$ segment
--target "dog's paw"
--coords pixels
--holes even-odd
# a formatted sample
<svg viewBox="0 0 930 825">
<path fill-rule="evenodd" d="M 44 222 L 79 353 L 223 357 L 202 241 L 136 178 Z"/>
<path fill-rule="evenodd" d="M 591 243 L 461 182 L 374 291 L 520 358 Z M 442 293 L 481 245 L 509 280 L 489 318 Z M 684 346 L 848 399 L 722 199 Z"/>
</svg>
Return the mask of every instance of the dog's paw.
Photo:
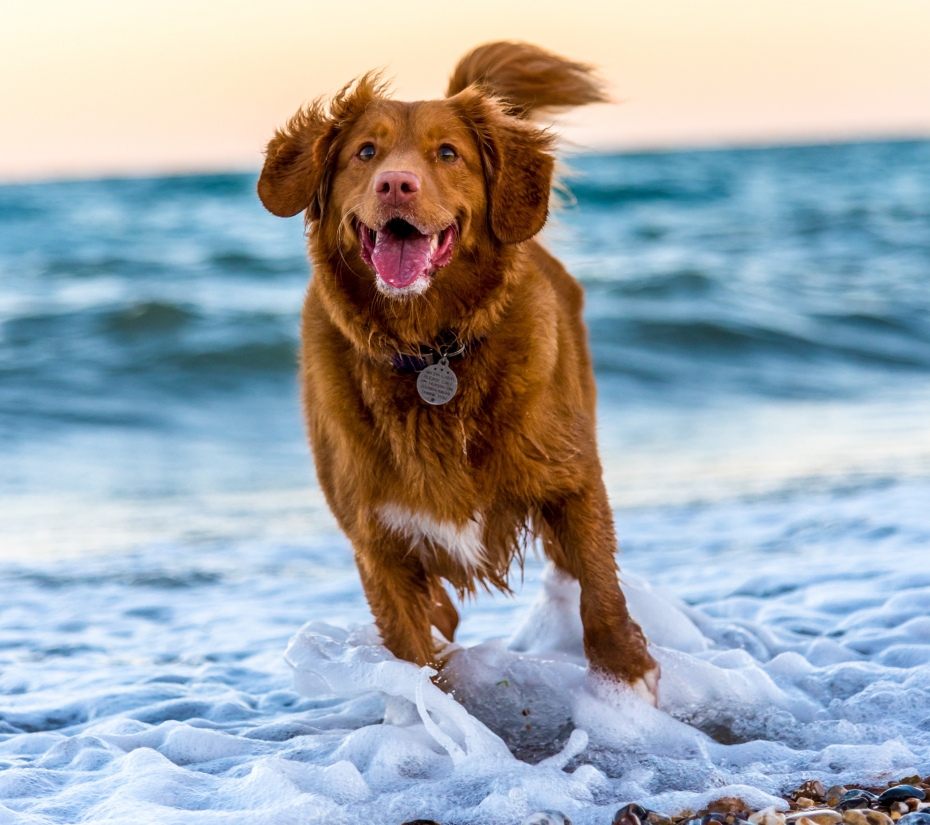
<svg viewBox="0 0 930 825">
<path fill-rule="evenodd" d="M 652 669 L 630 685 L 633 691 L 649 704 L 654 707 L 658 707 L 658 687 L 661 674 L 661 670 L 658 664 Z"/>
</svg>

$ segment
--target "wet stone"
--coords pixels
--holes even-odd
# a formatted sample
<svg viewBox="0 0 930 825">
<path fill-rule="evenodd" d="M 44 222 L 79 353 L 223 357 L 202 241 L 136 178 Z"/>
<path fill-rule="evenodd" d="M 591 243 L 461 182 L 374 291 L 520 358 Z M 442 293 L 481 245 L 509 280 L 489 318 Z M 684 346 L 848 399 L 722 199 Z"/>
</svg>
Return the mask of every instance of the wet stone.
<svg viewBox="0 0 930 825">
<path fill-rule="evenodd" d="M 888 815 L 881 812 L 869 809 L 853 808 L 845 811 L 843 815 L 843 822 L 846 825 L 893 825 L 894 822 Z"/>
<path fill-rule="evenodd" d="M 888 805 L 893 802 L 903 801 L 909 799 L 915 799 L 922 801 L 926 799 L 926 794 L 923 790 L 912 785 L 898 785 L 887 789 L 878 798 L 879 804 Z"/>
<path fill-rule="evenodd" d="M 797 822 L 800 825 L 807 825 L 800 820 L 806 820 L 816 825 L 835 825 L 842 821 L 842 815 L 834 810 L 828 809 L 809 809 L 788 814 L 786 818 L 789 823 Z"/>
<path fill-rule="evenodd" d="M 906 814 L 897 820 L 897 825 L 930 825 L 930 813 L 923 811 L 919 811 Z"/>
<path fill-rule="evenodd" d="M 571 820 L 559 811 L 541 811 L 532 814 L 525 818 L 521 825 L 571 825 Z"/>
<path fill-rule="evenodd" d="M 804 797 L 815 800 L 822 800 L 826 797 L 827 791 L 824 785 L 818 780 L 808 780 L 802 784 L 795 794 L 796 797 Z"/>
<path fill-rule="evenodd" d="M 641 822 L 646 821 L 649 816 L 650 812 L 639 804 L 631 803 L 624 806 L 617 811 L 614 816 L 613 822 L 617 823 L 621 817 L 628 815 L 633 815 Z"/>
<path fill-rule="evenodd" d="M 832 786 L 825 792 L 824 797 L 827 805 L 834 806 L 838 805 L 848 790 L 845 786 L 839 785 Z"/>
<path fill-rule="evenodd" d="M 642 825 L 642 821 L 638 815 L 632 809 L 637 808 L 643 810 L 639 805 L 627 805 L 617 811 L 612 820 L 612 825 Z"/>
<path fill-rule="evenodd" d="M 648 825 L 673 825 L 673 820 L 658 813 L 653 811 L 647 811 L 646 819 L 642 820 L 644 823 L 648 823 Z"/>
<path fill-rule="evenodd" d="M 853 789 L 846 792 L 842 798 L 836 806 L 838 810 L 843 811 L 859 808 L 866 808 L 874 802 L 878 802 L 878 797 L 870 792 L 860 789 Z"/>
<path fill-rule="evenodd" d="M 722 816 L 722 819 L 718 819 L 715 821 L 724 823 L 724 825 L 740 825 L 740 823 L 748 823 L 748 813 L 741 811 L 739 812 L 732 812 L 724 814 L 716 814 L 715 817 Z"/>
<path fill-rule="evenodd" d="M 804 796 L 799 796 L 796 800 L 796 804 L 801 808 L 811 808 L 815 806 L 814 800 Z"/>
<path fill-rule="evenodd" d="M 742 817 L 748 806 L 742 799 L 735 797 L 720 797 L 712 802 L 706 810 L 711 813 L 733 814 Z"/>
<path fill-rule="evenodd" d="M 753 825 L 783 825 L 786 821 L 786 817 L 773 806 L 769 806 L 753 814 L 749 817 L 749 822 Z"/>
</svg>

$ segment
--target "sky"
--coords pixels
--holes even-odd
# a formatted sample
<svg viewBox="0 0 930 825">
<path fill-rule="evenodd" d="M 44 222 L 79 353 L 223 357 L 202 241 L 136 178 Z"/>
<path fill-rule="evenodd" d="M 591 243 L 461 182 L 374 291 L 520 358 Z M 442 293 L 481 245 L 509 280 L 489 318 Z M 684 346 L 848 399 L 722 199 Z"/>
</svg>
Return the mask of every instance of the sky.
<svg viewBox="0 0 930 825">
<path fill-rule="evenodd" d="M 580 110 L 565 118 L 559 127 L 577 147 L 601 149 L 640 149 L 849 140 L 930 135 L 930 0 L 535 0 L 531 3 L 500 0 L 321 1 L 317 0 L 3 0 L 0 9 L 0 181 L 63 177 L 259 168 L 263 146 L 275 128 L 307 100 L 330 93 L 366 70 L 381 67 L 393 78 L 398 98 L 415 99 L 440 96 L 455 61 L 473 46 L 495 39 L 524 39 L 599 67 L 615 102 Z"/>
</svg>

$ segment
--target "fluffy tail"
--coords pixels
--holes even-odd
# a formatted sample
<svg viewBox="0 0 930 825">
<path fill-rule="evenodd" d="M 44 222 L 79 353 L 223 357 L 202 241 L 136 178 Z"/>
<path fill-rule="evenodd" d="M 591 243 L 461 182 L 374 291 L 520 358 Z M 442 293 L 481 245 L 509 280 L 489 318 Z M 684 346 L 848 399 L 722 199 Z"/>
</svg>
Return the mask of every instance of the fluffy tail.
<svg viewBox="0 0 930 825">
<path fill-rule="evenodd" d="M 592 103 L 609 101 L 601 81 L 595 76 L 593 67 L 566 59 L 531 44 L 512 41 L 499 41 L 480 46 L 465 55 L 458 63 L 449 81 L 447 96 L 452 96 L 475 83 L 510 105 L 510 114 L 525 118 L 542 109 L 560 110 Z"/>
</svg>

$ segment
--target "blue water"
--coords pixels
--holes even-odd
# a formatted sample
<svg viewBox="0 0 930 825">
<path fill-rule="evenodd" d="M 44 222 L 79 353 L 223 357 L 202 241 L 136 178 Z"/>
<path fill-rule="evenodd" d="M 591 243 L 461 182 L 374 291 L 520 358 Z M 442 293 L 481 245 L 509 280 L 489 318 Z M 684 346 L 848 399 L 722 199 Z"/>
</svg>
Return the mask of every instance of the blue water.
<svg viewBox="0 0 930 825">
<path fill-rule="evenodd" d="M 418 813 L 403 769 L 385 780 L 347 743 L 379 725 L 384 701 L 342 697 L 345 706 L 296 694 L 282 655 L 288 639 L 309 619 L 344 626 L 370 621 L 349 553 L 316 487 L 298 407 L 295 366 L 299 312 L 308 274 L 301 221 L 270 217 L 254 197 L 254 175 L 215 175 L 0 186 L 0 822 L 211 821 L 294 821 L 367 821 Z M 930 646 L 926 560 L 930 555 L 930 141 L 574 158 L 570 202 L 558 212 L 544 239 L 583 283 L 599 390 L 601 451 L 624 552 L 620 564 L 672 598 L 683 600 L 714 655 L 748 655 L 719 667 L 763 669 L 785 695 L 803 693 L 821 709 L 809 719 L 789 703 L 749 691 L 730 715 L 719 699 L 686 702 L 671 676 L 665 713 L 724 742 L 766 740 L 796 754 L 782 764 L 784 783 L 826 771 L 826 750 L 862 743 L 874 750 L 834 759 L 837 776 L 930 769 Z M 608 822 L 616 802 L 737 783 L 776 793 L 734 751 L 710 756 L 690 774 L 673 765 L 617 763 L 613 739 L 581 754 L 587 791 L 566 791 L 577 822 Z M 473 645 L 516 631 L 542 588 L 542 566 L 533 560 L 518 598 L 485 597 L 465 608 L 462 640 Z M 240 784 L 268 769 L 268 760 L 311 765 L 276 802 L 241 790 Z M 510 822 L 518 808 L 494 807 L 500 788 L 473 778 L 472 796 L 453 812 L 455 821 Z M 424 768 L 424 803 L 437 817 L 456 786 L 444 768 Z M 524 803 L 532 807 L 536 779 L 507 770 Z M 884 734 L 861 715 L 872 695 L 889 720 Z M 787 656 L 799 656 L 817 673 L 803 684 L 798 669 L 769 666 Z M 152 786 L 122 788 L 146 758 Z M 754 699 L 773 702 L 781 721 L 745 710 Z M 347 762 L 346 774 L 334 785 L 320 773 Z"/>
</svg>

